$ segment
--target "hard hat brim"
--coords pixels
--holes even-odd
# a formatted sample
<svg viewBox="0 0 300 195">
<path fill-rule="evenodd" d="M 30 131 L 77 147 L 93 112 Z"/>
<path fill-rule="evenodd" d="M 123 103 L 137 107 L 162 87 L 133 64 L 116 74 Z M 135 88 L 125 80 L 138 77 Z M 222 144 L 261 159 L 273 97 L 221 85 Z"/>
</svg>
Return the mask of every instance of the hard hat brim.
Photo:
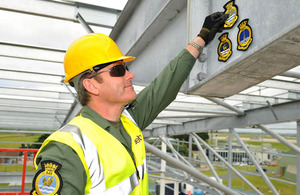
<svg viewBox="0 0 300 195">
<path fill-rule="evenodd" d="M 132 61 L 136 59 L 136 57 L 132 56 L 123 56 L 119 58 L 114 61 L 122 61 L 127 62 Z M 81 71 L 80 73 L 74 76 L 70 79 L 67 79 L 67 77 L 64 81 L 65 83 L 69 83 L 70 81 L 71 80 L 78 75 L 82 73 Z M 94 66 L 100 65 L 98 64 Z M 108 63 L 110 62 L 105 62 Z"/>
</svg>

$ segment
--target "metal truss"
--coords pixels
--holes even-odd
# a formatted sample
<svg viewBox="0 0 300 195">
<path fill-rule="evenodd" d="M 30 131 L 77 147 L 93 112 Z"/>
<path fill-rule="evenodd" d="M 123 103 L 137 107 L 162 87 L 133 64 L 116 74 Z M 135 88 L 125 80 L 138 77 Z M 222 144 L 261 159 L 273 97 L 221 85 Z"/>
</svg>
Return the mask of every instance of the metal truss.
<svg viewBox="0 0 300 195">
<path fill-rule="evenodd" d="M 156 141 L 154 145 L 146 144 L 146 148 L 147 152 L 151 153 L 163 160 L 167 163 L 163 163 L 160 161 L 154 161 L 153 156 L 151 159 L 149 153 L 147 160 L 149 170 L 150 178 L 156 178 L 159 183 L 164 186 L 164 180 L 175 181 L 181 183 L 187 183 L 213 194 L 224 194 L 228 193 L 233 194 L 241 194 L 240 192 L 232 191 L 231 187 L 232 171 L 252 189 L 254 193 L 263 195 L 252 183 L 247 180 L 243 174 L 253 174 L 262 177 L 273 193 L 274 194 L 279 194 L 275 187 L 270 180 L 274 180 L 295 185 L 295 183 L 279 179 L 268 177 L 259 164 L 259 163 L 253 156 L 245 143 L 241 139 L 238 134 L 234 129 L 230 129 L 228 144 L 229 143 L 228 153 L 231 154 L 232 148 L 232 134 L 234 135 L 241 146 L 246 152 L 259 173 L 253 173 L 235 169 L 232 165 L 232 156 L 225 159 L 195 133 L 190 134 L 191 140 L 195 143 L 202 155 L 203 159 L 201 162 L 207 164 L 212 172 L 215 180 L 213 180 L 209 177 L 205 176 L 192 165 L 195 160 L 188 157 L 183 156 L 176 151 L 169 138 L 165 136 L 160 137 L 161 143 L 163 145 L 168 146 L 172 153 L 168 154 L 165 147 L 161 150 L 156 147 L 160 144 Z M 228 185 L 229 189 L 225 186 L 221 187 L 222 183 L 219 176 L 214 169 L 213 163 L 206 155 L 202 147 L 202 146 L 214 154 L 223 164 L 228 170 Z M 177 188 L 174 188 L 174 194 L 177 194 Z M 160 165 L 165 167 L 162 170 Z M 174 170 L 173 166 L 178 168 Z M 155 176 L 151 174 L 156 173 Z M 214 166 L 220 166 L 219 164 Z M 159 176 L 156 174 L 162 174 Z M 181 170 L 185 172 L 180 172 Z M 162 183 L 158 181 L 163 181 Z"/>
<path fill-rule="evenodd" d="M 155 77 L 155 73 L 143 70 L 151 65 L 151 69 L 161 68 L 164 62 L 180 51 L 175 46 L 181 45 L 185 46 L 197 26 L 192 26 L 186 18 L 193 14 L 202 18 L 209 13 L 192 10 L 191 6 L 207 7 L 209 1 L 182 1 L 175 0 L 157 1 L 160 5 L 155 6 L 149 15 L 145 14 L 153 2 L 147 1 L 129 0 L 123 10 L 68 0 L 1 0 L 0 5 L 0 16 L 6 15 L 1 21 L 3 33 L 0 44 L 0 123 L 1 133 L 51 133 L 72 119 L 81 110 L 81 104 L 77 101 L 75 90 L 62 82 L 64 76 L 63 63 L 64 54 L 69 44 L 76 38 L 86 33 L 95 32 L 101 32 L 110 35 L 127 55 L 139 56 L 135 61 L 146 66 L 141 67 L 134 64 L 129 64 L 132 71 L 137 74 L 134 86 L 138 94 L 143 89 L 150 79 Z M 259 171 L 256 175 L 261 176 L 274 194 L 278 194 L 276 187 L 271 184 L 270 180 L 296 184 L 275 178 L 267 177 L 253 157 L 246 146 L 237 134 L 237 129 L 246 129 L 252 131 L 255 127 L 260 129 L 296 152 L 297 164 L 297 170 L 300 170 L 300 81 L 300 66 L 280 74 L 226 98 L 220 98 L 185 94 L 180 92 L 177 97 L 143 132 L 146 139 L 155 137 L 159 137 L 164 146 L 170 148 L 172 154 L 168 155 L 165 148 L 164 152 L 146 143 L 147 151 L 160 157 L 159 164 L 150 158 L 148 165 L 151 179 L 172 180 L 178 182 L 185 182 L 213 194 L 240 194 L 231 188 L 232 171 L 257 194 L 263 194 L 242 175 L 243 171 L 236 170 L 232 165 L 232 155 L 226 160 L 200 138 L 195 133 L 222 130 L 229 130 L 228 151 L 232 153 L 232 134 L 236 137 Z M 204 158 L 200 163 L 206 163 L 212 171 L 215 180 L 203 174 L 196 169 L 191 159 L 179 154 L 167 137 L 182 134 L 190 134 L 190 146 L 194 142 Z M 213 168 L 214 164 L 205 154 L 204 149 L 209 150 L 221 160 L 224 167 L 228 168 L 228 187 L 220 183 L 221 178 Z M 294 145 L 273 130 L 270 125 L 279 125 L 287 122 L 293 125 L 293 129 L 297 134 L 297 144 Z M 296 32 L 289 43 L 295 55 L 292 59 L 299 60 L 299 49 L 296 44 L 300 37 Z M 197 61 L 191 76 L 206 72 L 204 67 L 208 64 Z M 159 56 L 155 46 L 168 45 L 171 55 L 165 54 Z M 300 195 L 300 174 L 297 174 L 296 191 Z M 14 20 L 14 15 L 22 16 L 22 21 Z M 23 26 L 24 22 L 31 25 L 25 27 L 33 33 L 27 32 Z M 154 175 L 150 172 L 165 174 L 161 176 Z M 205 54 L 212 48 L 204 48 Z M 138 28 L 132 24 L 142 23 Z M 179 35 L 171 34 L 177 30 Z M 48 24 L 47 28 L 43 27 L 43 23 Z M 212 7 L 218 3 L 212 1 Z M 187 30 L 178 32 L 178 28 Z M 185 82 L 183 89 L 189 84 Z M 175 37 L 185 37 L 179 40 Z M 171 38 L 177 41 L 167 41 Z M 131 21 L 133 14 L 136 18 Z M 4 21 L 11 21 L 9 25 Z M 160 161 L 167 161 L 165 165 Z M 286 126 L 280 129 L 287 130 Z M 290 156 L 285 153 L 281 156 Z M 146 57 L 147 51 L 150 57 Z M 158 57 L 154 59 L 153 55 Z"/>
</svg>

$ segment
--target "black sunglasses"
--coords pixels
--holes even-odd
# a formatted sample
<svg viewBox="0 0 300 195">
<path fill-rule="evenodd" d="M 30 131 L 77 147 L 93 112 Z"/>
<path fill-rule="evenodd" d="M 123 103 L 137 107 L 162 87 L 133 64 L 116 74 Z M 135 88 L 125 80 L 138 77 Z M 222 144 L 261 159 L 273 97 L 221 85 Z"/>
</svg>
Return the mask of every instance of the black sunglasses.
<svg viewBox="0 0 300 195">
<path fill-rule="evenodd" d="M 128 72 L 129 70 L 127 66 L 127 65 L 122 63 L 123 64 L 119 64 L 108 69 L 103 71 L 98 72 L 94 75 L 91 77 L 90 78 L 90 79 L 93 78 L 102 73 L 105 72 L 109 71 L 111 77 L 121 77 L 125 75 L 127 69 Z"/>
</svg>

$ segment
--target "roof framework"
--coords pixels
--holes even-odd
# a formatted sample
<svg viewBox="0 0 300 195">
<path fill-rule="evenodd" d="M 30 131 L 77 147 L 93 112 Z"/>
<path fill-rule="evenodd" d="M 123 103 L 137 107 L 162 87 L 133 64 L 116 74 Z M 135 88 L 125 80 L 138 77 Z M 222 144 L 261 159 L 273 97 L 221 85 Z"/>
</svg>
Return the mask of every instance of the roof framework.
<svg viewBox="0 0 300 195">
<path fill-rule="evenodd" d="M 120 8 L 112 8 L 72 1 L 44 1 L 30 0 L 26 2 L 19 0 L 0 2 L 0 15 L 5 19 L 0 21 L 3 27 L 0 31 L 2 35 L 0 41 L 0 98 L 1 120 L 0 127 L 10 129 L 27 129 L 56 130 L 63 124 L 75 100 L 69 90 L 75 93 L 74 89 L 66 88 L 62 82 L 64 77 L 63 62 L 64 53 L 71 41 L 87 32 L 80 23 L 79 15 L 83 18 L 85 23 L 95 32 L 100 32 L 116 34 L 112 29 L 116 22 L 121 12 Z M 300 84 L 300 66 L 294 69 L 258 84 L 230 97 L 221 100 L 227 104 L 244 111 L 250 109 L 299 100 Z M 180 93 L 174 102 L 164 111 L 158 117 L 149 128 L 185 122 L 192 120 L 216 117 L 237 115 L 237 113 L 209 99 L 197 96 Z M 137 92 L 141 91 L 144 86 L 135 86 Z M 136 3 L 133 1 L 129 1 L 129 6 Z"/>
<path fill-rule="evenodd" d="M 64 75 L 63 62 L 64 54 L 69 45 L 74 39 L 87 33 L 87 31 L 102 32 L 116 39 L 119 35 L 116 31 L 122 27 L 122 23 L 131 13 L 134 8 L 138 3 L 134 0 L 127 1 L 127 12 L 121 12 L 122 7 L 103 6 L 68 0 L 57 1 L 53 0 L 1 0 L 0 5 L 0 86 L 0 128 L 11 131 L 26 130 L 26 132 L 33 132 L 30 130 L 40 130 L 45 133 L 57 130 L 74 116 L 79 111 L 81 107 L 75 99 L 76 93 L 71 87 L 63 83 Z M 279 130 L 283 133 L 297 133 L 297 122 L 300 118 L 299 112 L 300 108 L 300 65 L 292 69 L 231 96 L 223 99 L 179 93 L 175 101 L 169 105 L 145 131 L 145 137 L 182 134 L 188 133 L 214 131 L 234 128 L 248 132 L 257 129 L 264 129 L 259 125 L 265 125 L 274 131 Z M 137 94 L 145 87 L 140 84 L 134 83 Z M 133 48 L 134 52 L 138 52 L 138 48 Z"/>
</svg>

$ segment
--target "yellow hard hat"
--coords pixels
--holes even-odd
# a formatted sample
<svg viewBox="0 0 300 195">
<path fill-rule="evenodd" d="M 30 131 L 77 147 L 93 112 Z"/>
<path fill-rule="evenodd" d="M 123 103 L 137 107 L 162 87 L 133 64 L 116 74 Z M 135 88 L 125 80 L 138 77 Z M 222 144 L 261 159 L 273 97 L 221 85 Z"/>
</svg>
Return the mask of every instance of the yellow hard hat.
<svg viewBox="0 0 300 195">
<path fill-rule="evenodd" d="M 65 77 L 65 82 L 69 83 L 71 79 L 83 72 L 88 70 L 92 71 L 94 66 L 111 62 L 123 60 L 125 62 L 131 61 L 135 59 L 135 57 L 129 56 L 124 56 L 116 44 L 111 38 L 104 34 L 98 33 L 92 33 L 87 35 L 86 35 L 79 38 L 72 43 L 68 49 L 65 55 L 64 61 Z"/>
</svg>

